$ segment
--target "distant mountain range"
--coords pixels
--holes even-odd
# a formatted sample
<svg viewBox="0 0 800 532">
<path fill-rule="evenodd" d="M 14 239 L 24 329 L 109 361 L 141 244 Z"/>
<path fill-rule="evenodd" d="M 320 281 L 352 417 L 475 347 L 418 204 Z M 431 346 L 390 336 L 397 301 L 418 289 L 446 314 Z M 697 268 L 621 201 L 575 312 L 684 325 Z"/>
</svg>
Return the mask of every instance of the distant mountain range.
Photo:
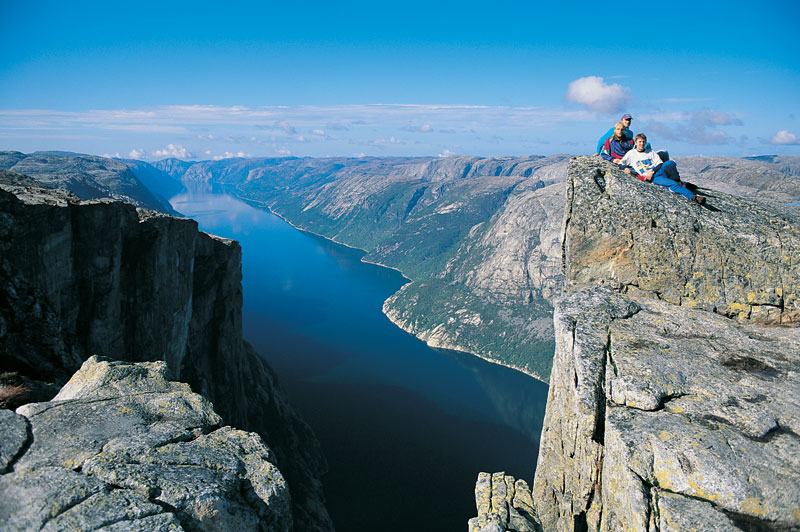
<svg viewBox="0 0 800 532">
<path fill-rule="evenodd" d="M 29 176 L 35 179 L 39 187 L 67 189 L 83 200 L 109 197 L 118 199 L 137 206 L 173 214 L 179 214 L 170 207 L 167 199 L 183 189 L 182 184 L 149 164 L 141 161 L 124 161 L 94 156 L 63 152 L 37 152 L 30 154 L 4 150 L 0 155 L 0 170 Z"/>
</svg>

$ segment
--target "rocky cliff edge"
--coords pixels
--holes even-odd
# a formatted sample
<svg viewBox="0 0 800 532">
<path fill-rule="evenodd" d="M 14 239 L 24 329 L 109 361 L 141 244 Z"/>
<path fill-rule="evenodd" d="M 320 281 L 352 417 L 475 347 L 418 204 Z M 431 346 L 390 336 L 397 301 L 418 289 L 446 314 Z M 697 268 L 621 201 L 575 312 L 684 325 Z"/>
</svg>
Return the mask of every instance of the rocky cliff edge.
<svg viewBox="0 0 800 532">
<path fill-rule="evenodd" d="M 639 181 L 592 157 L 577 157 L 570 163 L 564 231 L 565 295 L 557 302 L 554 314 L 556 350 L 533 492 L 535 512 L 526 527 L 548 531 L 780 531 L 800 529 L 800 336 L 797 295 L 800 278 L 800 217 L 796 211 L 707 190 L 708 204 L 703 208 L 659 187 Z M 479 516 L 472 530 L 523 530 L 491 513 Z"/>
</svg>

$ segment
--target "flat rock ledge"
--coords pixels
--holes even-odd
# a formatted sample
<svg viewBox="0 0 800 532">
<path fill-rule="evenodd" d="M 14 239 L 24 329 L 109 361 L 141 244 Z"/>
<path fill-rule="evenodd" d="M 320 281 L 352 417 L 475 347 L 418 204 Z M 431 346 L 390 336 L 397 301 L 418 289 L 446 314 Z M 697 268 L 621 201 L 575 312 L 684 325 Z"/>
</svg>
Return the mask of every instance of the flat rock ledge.
<svg viewBox="0 0 800 532">
<path fill-rule="evenodd" d="M 274 463 L 273 454 L 257 434 L 220 426 L 221 419 L 207 400 L 191 391 L 187 384 L 169 381 L 165 362 L 127 363 L 92 357 L 86 361 L 52 401 L 23 405 L 14 412 L 0 409 L 0 529 L 6 531 L 55 530 L 150 531 L 207 531 L 226 530 L 249 531 L 292 531 L 291 502 L 286 482 Z"/>
</svg>

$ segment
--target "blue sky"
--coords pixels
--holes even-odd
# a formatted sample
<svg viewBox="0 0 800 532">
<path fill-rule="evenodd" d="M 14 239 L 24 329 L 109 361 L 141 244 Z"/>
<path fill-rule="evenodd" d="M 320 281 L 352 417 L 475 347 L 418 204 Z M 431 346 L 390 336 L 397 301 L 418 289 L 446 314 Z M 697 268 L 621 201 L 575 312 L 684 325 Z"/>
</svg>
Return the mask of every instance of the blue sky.
<svg viewBox="0 0 800 532">
<path fill-rule="evenodd" d="M 800 154 L 800 47 L 797 37 L 800 20 L 800 2 L 765 0 L 758 3 L 702 2 L 647 3 L 622 9 L 600 2 L 555 2 L 543 7 L 534 2 L 302 2 L 138 2 L 134 4 L 0 0 L 0 148 L 27 152 L 53 149 L 151 159 L 173 155 L 196 160 L 237 156 L 416 155 L 513 155 L 593 152 L 597 138 L 626 111 L 634 115 L 633 130 L 646 132 L 653 145 L 676 154 Z"/>
</svg>

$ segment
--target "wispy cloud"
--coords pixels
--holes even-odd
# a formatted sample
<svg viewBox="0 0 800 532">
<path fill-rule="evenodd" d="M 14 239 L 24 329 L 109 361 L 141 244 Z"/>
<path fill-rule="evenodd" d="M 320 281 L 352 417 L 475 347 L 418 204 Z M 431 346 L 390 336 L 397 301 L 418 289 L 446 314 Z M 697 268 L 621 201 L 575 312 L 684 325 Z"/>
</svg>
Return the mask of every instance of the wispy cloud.
<svg viewBox="0 0 800 532">
<path fill-rule="evenodd" d="M 252 155 L 241 151 L 233 153 L 227 151 L 221 155 L 217 155 L 212 158 L 215 160 L 220 160 L 234 158 L 245 158 L 252 157 Z"/>
<path fill-rule="evenodd" d="M 631 95 L 628 88 L 618 84 L 606 84 L 601 76 L 589 76 L 575 80 L 569 84 L 566 95 L 567 102 L 580 104 L 593 111 L 611 113 L 622 111 L 630 101 Z"/>
<path fill-rule="evenodd" d="M 195 105 L 163 106 L 141 109 L 117 109 L 70 112 L 54 110 L 0 110 L 0 139 L 10 139 L 13 149 L 63 149 L 99 153 L 122 153 L 138 159 L 154 159 L 166 157 L 203 158 L 238 156 L 240 152 L 260 156 L 300 155 L 305 156 L 347 155 L 363 152 L 369 155 L 436 155 L 447 151 L 478 155 L 504 155 L 565 152 L 576 143 L 584 150 L 593 150 L 597 132 L 608 128 L 606 113 L 590 107 L 603 108 L 608 101 L 627 101 L 628 89 L 596 79 L 573 97 L 583 102 L 580 106 L 565 107 L 410 104 L 366 104 L 320 106 L 262 107 Z M 734 144 L 740 141 L 730 131 L 743 123 L 740 115 L 716 109 L 689 112 L 659 109 L 633 112 L 637 131 L 657 133 L 661 140 L 678 140 L 689 144 Z M 604 103 L 592 103 L 593 87 L 609 93 Z M 767 139 L 773 132 L 760 134 Z"/>
<path fill-rule="evenodd" d="M 400 128 L 405 131 L 429 133 L 433 131 L 433 127 L 429 124 L 417 125 L 408 124 Z"/>
</svg>

